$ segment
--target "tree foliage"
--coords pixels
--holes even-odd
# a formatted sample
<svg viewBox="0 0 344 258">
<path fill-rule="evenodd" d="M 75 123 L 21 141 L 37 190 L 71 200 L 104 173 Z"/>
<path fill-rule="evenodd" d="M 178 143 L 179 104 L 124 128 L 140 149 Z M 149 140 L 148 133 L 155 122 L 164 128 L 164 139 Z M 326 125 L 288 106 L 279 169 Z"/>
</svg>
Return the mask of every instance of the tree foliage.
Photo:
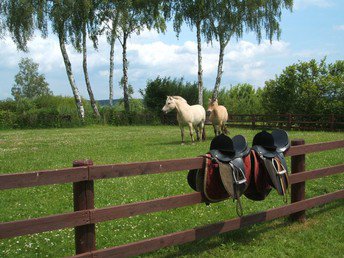
<svg viewBox="0 0 344 258">
<path fill-rule="evenodd" d="M 262 93 L 262 100 L 266 112 L 271 113 L 278 113 L 323 114 L 330 114 L 328 113 L 340 114 L 344 114 L 344 61 L 340 60 L 332 64 L 327 64 L 325 58 L 318 62 L 313 59 L 308 62 L 299 62 L 285 68 L 282 73 L 273 80 L 267 81 Z"/>
<path fill-rule="evenodd" d="M 147 81 L 147 85 L 145 89 L 140 91 L 140 92 L 143 97 L 143 101 L 148 110 L 156 113 L 157 114 L 161 114 L 161 108 L 165 105 L 166 97 L 170 95 L 177 95 L 182 97 L 187 100 L 188 104 L 193 105 L 198 103 L 198 91 L 197 84 L 193 83 L 185 82 L 183 78 L 177 79 L 172 79 L 169 77 L 162 78 L 158 77 L 154 80 Z"/>
<path fill-rule="evenodd" d="M 44 75 L 38 72 L 39 65 L 29 58 L 22 58 L 19 64 L 19 72 L 15 76 L 15 83 L 12 89 L 12 94 L 16 100 L 23 98 L 27 98 L 32 99 L 41 96 L 48 95 L 52 95 L 52 93 L 49 89 L 49 86 L 45 79 Z"/>
</svg>

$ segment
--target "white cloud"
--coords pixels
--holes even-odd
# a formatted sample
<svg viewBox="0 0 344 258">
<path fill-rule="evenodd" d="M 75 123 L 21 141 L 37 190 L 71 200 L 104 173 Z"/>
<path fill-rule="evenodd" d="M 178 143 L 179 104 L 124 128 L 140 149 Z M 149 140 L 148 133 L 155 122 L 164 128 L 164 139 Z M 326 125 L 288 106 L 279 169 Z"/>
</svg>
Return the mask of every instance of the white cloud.
<svg viewBox="0 0 344 258">
<path fill-rule="evenodd" d="M 186 41 L 180 44 L 174 44 L 166 43 L 156 38 L 156 34 L 148 31 L 143 31 L 140 36 L 133 35 L 128 44 L 129 80 L 136 90 L 143 88 L 147 79 L 153 79 L 158 76 L 183 77 L 190 81 L 197 81 L 197 44 L 193 41 Z M 237 81 L 248 82 L 261 87 L 271 74 L 267 71 L 272 65 L 268 63 L 267 58 L 278 58 L 288 55 L 289 45 L 286 41 L 273 41 L 271 45 L 269 41 L 263 41 L 260 45 L 244 40 L 228 44 L 225 52 L 223 70 L 223 85 L 228 85 Z M 28 56 L 40 65 L 40 72 L 44 73 L 53 90 L 57 92 L 65 91 L 65 94 L 71 94 L 65 73 L 65 69 L 57 37 L 51 36 L 46 39 L 35 37 L 28 45 L 30 52 L 26 53 L 17 52 L 16 46 L 9 37 L 0 41 L 0 70 L 10 69 L 15 71 L 21 56 Z M 93 49 L 89 41 L 88 46 L 88 64 L 91 82 L 94 86 L 95 95 L 101 98 L 97 93 L 101 94 L 107 86 L 109 58 L 109 46 L 104 36 L 99 41 L 98 51 Z M 217 70 L 219 49 L 218 44 L 209 45 L 203 42 L 202 49 L 204 79 L 209 82 L 215 80 Z M 67 45 L 67 49 L 77 83 L 82 91 L 84 90 L 82 72 L 82 55 L 74 50 L 71 45 Z M 122 50 L 120 44 L 116 42 L 115 49 L 115 86 L 122 74 Z M 11 92 L 9 87 L 5 92 Z M 87 96 L 85 90 L 83 95 Z"/>
<path fill-rule="evenodd" d="M 293 8 L 296 10 L 304 9 L 307 8 L 311 7 L 326 8 L 331 7 L 335 4 L 330 0 L 294 0 L 294 4 Z"/>
<path fill-rule="evenodd" d="M 344 24 L 340 25 L 337 25 L 333 27 L 334 30 L 339 31 L 344 31 Z"/>
</svg>

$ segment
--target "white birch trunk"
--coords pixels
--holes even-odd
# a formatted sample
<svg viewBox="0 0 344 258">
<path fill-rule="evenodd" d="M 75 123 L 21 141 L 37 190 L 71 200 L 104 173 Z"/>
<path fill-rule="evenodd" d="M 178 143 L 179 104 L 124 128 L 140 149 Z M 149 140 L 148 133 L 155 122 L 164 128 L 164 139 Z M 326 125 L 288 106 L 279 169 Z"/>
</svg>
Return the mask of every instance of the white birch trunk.
<svg viewBox="0 0 344 258">
<path fill-rule="evenodd" d="M 197 40 L 198 58 L 198 103 L 203 106 L 203 78 L 202 62 L 201 43 L 201 36 L 200 27 L 200 23 L 199 21 L 196 25 L 197 31 Z"/>
<path fill-rule="evenodd" d="M 219 88 L 221 84 L 221 80 L 223 72 L 223 63 L 224 51 L 226 44 L 225 45 L 221 39 L 220 42 L 220 46 L 219 59 L 218 64 L 217 75 L 215 84 L 213 92 L 212 99 L 217 99 L 218 97 Z"/>
<path fill-rule="evenodd" d="M 123 57 L 123 87 L 124 103 L 124 107 L 126 112 L 129 113 L 130 109 L 129 103 L 128 88 L 128 70 L 127 51 L 127 41 L 128 35 L 125 33 L 124 32 L 122 45 L 123 51 L 122 53 Z"/>
<path fill-rule="evenodd" d="M 109 79 L 109 102 L 110 106 L 113 106 L 113 83 L 114 65 L 114 55 L 115 37 L 115 31 L 114 28 L 111 35 L 110 46 L 110 62 Z"/>
<path fill-rule="evenodd" d="M 58 35 L 59 37 L 59 43 L 64 62 L 67 75 L 73 94 L 77 107 L 78 113 L 83 122 L 84 121 L 85 115 L 84 107 L 83 106 L 79 92 L 79 91 L 75 83 L 74 75 L 73 74 L 71 65 L 65 45 L 64 38 L 62 35 Z"/>
<path fill-rule="evenodd" d="M 90 100 L 91 105 L 95 116 L 99 118 L 100 118 L 100 114 L 98 109 L 91 86 L 91 85 L 88 74 L 87 61 L 87 45 L 86 40 L 87 36 L 86 27 L 84 24 L 83 33 L 83 44 L 82 48 L 83 56 L 83 69 L 85 81 L 86 85 Z"/>
</svg>

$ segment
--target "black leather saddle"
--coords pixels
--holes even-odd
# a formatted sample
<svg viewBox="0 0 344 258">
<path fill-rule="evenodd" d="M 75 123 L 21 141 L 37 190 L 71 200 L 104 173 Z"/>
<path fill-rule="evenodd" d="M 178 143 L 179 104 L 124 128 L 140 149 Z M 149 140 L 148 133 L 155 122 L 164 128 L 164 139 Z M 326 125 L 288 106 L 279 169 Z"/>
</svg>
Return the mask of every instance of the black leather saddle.
<svg viewBox="0 0 344 258">
<path fill-rule="evenodd" d="M 240 217 L 242 214 L 242 208 L 240 200 L 240 196 L 244 193 L 248 185 L 248 181 L 246 177 L 246 171 L 244 161 L 243 159 L 249 155 L 250 149 L 245 138 L 241 135 L 234 136 L 232 139 L 224 134 L 220 134 L 213 139 L 210 145 L 210 151 L 205 156 L 205 162 L 204 169 L 198 170 L 190 170 L 188 177 L 188 183 L 193 189 L 202 193 L 207 204 L 208 203 L 215 202 L 230 198 L 237 200 L 237 212 Z"/>
<path fill-rule="evenodd" d="M 286 161 L 283 152 L 285 152 L 290 146 L 288 135 L 285 131 L 280 129 L 275 129 L 271 134 L 265 131 L 260 132 L 254 136 L 252 150 L 254 150 L 259 161 L 261 166 L 260 173 L 266 172 L 268 178 L 269 184 L 276 189 L 279 194 L 286 196 L 287 190 L 289 185 L 288 176 L 288 170 Z"/>
</svg>

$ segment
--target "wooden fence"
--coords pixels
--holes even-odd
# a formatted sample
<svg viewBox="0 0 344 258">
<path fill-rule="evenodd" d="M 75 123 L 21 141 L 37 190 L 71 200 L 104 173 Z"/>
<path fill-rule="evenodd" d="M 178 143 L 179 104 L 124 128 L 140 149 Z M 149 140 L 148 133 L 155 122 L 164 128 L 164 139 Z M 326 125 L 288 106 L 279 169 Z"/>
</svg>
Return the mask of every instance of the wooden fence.
<svg viewBox="0 0 344 258">
<path fill-rule="evenodd" d="M 169 246 L 181 244 L 222 233 L 234 230 L 257 223 L 271 220 L 289 215 L 295 220 L 305 221 L 305 210 L 315 206 L 324 204 L 335 200 L 344 198 L 344 189 L 335 192 L 311 198 L 305 200 L 305 181 L 334 174 L 344 172 L 344 164 L 309 171 L 305 172 L 305 154 L 315 152 L 335 149 L 344 147 L 344 140 L 339 141 L 305 145 L 303 140 L 292 140 L 292 146 L 285 154 L 291 157 L 291 172 L 290 178 L 291 188 L 291 204 L 286 205 L 261 212 L 208 225 L 127 244 L 104 249 L 96 250 L 96 236 L 95 223 L 165 210 L 197 204 L 203 202 L 200 193 L 192 193 L 134 203 L 95 209 L 94 204 L 94 180 L 169 172 L 201 168 L 203 163 L 201 157 L 182 159 L 122 164 L 102 165 L 94 166 L 92 161 L 75 161 L 72 168 L 25 173 L 0 175 L 0 190 L 64 183 L 73 183 L 74 205 L 74 212 L 66 213 L 31 219 L 0 223 L 0 239 L 13 237 L 73 227 L 75 228 L 75 245 L 76 257 L 126 257 L 149 252 Z"/>
<path fill-rule="evenodd" d="M 316 130 L 333 131 L 337 131 L 344 130 L 344 115 L 337 115 L 331 114 L 327 115 L 311 114 L 267 114 L 263 115 L 259 114 L 243 114 L 239 115 L 235 114 L 229 114 L 228 122 L 229 126 L 242 127 L 248 127 L 253 129 L 264 128 L 278 128 L 290 130 L 294 129 L 299 130 Z"/>
</svg>

